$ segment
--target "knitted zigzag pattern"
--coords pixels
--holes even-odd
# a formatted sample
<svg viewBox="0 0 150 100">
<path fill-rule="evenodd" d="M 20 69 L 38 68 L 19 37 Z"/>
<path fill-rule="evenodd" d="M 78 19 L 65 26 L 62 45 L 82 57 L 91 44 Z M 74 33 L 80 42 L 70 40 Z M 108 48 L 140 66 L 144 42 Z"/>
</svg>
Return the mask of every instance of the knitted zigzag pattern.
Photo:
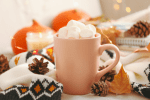
<svg viewBox="0 0 150 100">
<path fill-rule="evenodd" d="M 0 100 L 61 100 L 61 94 L 63 89 L 63 85 L 62 84 L 57 82 L 53 80 L 51 81 L 52 80 L 42 79 L 43 80 L 37 79 L 33 79 L 31 82 L 30 86 L 28 87 L 21 85 L 16 85 L 9 88 L 5 90 L 0 93 Z"/>
<path fill-rule="evenodd" d="M 134 90 L 134 91 L 143 96 L 150 99 L 150 63 L 149 65 L 144 71 L 144 72 L 147 77 L 149 81 L 149 83 L 145 84 L 140 84 L 135 82 L 134 81 L 131 85 Z"/>
</svg>

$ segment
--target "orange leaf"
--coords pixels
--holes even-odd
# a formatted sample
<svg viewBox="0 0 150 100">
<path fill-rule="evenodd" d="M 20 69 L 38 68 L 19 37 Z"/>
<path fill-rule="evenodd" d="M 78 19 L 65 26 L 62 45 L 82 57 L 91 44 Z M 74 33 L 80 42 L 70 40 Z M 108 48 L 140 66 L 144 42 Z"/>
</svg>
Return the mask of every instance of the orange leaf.
<svg viewBox="0 0 150 100">
<path fill-rule="evenodd" d="M 111 27 L 103 29 L 101 29 L 97 28 L 97 32 L 101 34 L 102 35 L 101 40 L 102 40 L 102 44 L 111 43 L 116 44 L 116 39 L 121 33 L 121 31 L 116 29 L 116 27 L 115 26 L 111 26 Z"/>
<path fill-rule="evenodd" d="M 150 52 L 150 42 L 147 47 L 147 48 Z"/>
<path fill-rule="evenodd" d="M 118 94 L 129 93 L 131 92 L 131 89 L 128 76 L 126 72 L 124 71 L 123 66 L 124 65 L 122 65 L 120 70 L 118 74 L 114 76 L 114 80 L 110 83 L 109 93 L 110 92 Z"/>
<path fill-rule="evenodd" d="M 145 48 L 140 48 L 134 51 L 134 53 L 141 53 L 139 52 L 149 53 L 150 51 L 150 44 L 149 42 L 148 46 L 144 47 Z"/>
<path fill-rule="evenodd" d="M 16 57 L 14 61 L 16 65 L 17 65 L 20 58 L 20 56 L 18 57 Z"/>
</svg>

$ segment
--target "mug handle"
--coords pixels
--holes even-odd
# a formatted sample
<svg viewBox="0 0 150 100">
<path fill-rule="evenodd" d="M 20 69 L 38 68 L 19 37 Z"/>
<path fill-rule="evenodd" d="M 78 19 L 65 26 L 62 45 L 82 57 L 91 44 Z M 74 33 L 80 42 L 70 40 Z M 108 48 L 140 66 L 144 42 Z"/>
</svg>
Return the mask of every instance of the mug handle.
<svg viewBox="0 0 150 100">
<path fill-rule="evenodd" d="M 102 52 L 107 49 L 111 49 L 115 51 L 116 55 L 115 61 L 106 68 L 102 70 L 97 72 L 96 76 L 95 81 L 97 81 L 105 74 L 112 69 L 117 65 L 120 58 L 120 56 L 119 49 L 117 48 L 118 47 L 112 44 L 103 44 L 105 45 L 100 45 L 99 50 L 99 54 L 102 55 Z"/>
</svg>

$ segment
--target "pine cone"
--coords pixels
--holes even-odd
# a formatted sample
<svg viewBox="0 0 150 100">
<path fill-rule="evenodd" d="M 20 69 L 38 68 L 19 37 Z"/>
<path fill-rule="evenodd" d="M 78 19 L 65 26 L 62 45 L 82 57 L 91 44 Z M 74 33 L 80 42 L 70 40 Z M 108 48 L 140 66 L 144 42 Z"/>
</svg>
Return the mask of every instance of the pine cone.
<svg viewBox="0 0 150 100">
<path fill-rule="evenodd" d="M 101 77 L 100 81 L 105 81 L 106 80 L 110 82 L 112 82 L 114 78 L 114 75 L 116 75 L 116 71 L 114 70 L 112 70 L 106 73 L 106 74 Z M 98 70 L 99 70 L 99 71 L 107 67 L 109 66 L 107 65 L 106 67 L 104 66 L 100 66 Z"/>
<path fill-rule="evenodd" d="M 6 58 L 3 54 L 1 55 L 0 56 L 0 74 L 1 74 L 6 71 L 10 69 L 9 64 L 7 58 L 7 56 Z"/>
<path fill-rule="evenodd" d="M 106 96 L 108 93 L 108 89 L 109 89 L 107 85 L 104 81 L 101 81 L 93 83 L 93 85 L 91 87 L 91 93 L 95 93 L 93 94 L 101 96 Z"/>
<path fill-rule="evenodd" d="M 27 65 L 29 66 L 29 70 L 34 73 L 37 74 L 42 74 L 43 75 L 49 71 L 49 69 L 47 67 L 48 62 L 43 63 L 44 58 L 42 58 L 39 60 L 36 58 L 34 58 L 33 61 L 34 63 Z"/>
<path fill-rule="evenodd" d="M 145 37 L 149 35 L 150 31 L 150 23 L 149 23 L 145 21 L 138 21 L 137 23 L 133 25 L 130 29 L 126 31 L 128 34 L 135 35 L 137 37 Z"/>
</svg>

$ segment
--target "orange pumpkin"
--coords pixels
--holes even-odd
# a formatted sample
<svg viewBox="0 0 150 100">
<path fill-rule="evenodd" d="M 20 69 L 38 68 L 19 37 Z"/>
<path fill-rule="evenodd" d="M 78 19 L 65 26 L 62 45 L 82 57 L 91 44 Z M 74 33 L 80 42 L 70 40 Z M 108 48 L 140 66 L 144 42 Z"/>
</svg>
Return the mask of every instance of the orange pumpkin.
<svg viewBox="0 0 150 100">
<path fill-rule="evenodd" d="M 53 31 L 51 28 L 44 26 L 40 25 L 37 21 L 33 20 L 33 25 L 29 27 L 26 27 L 18 31 L 13 37 L 11 41 L 12 51 L 13 49 L 14 54 L 17 54 L 27 51 L 26 35 L 28 32 L 38 33 L 41 32 Z M 54 33 L 56 32 L 52 32 Z"/>
<path fill-rule="evenodd" d="M 62 27 L 66 26 L 69 21 L 72 20 L 77 20 L 77 21 L 82 19 L 87 20 L 89 20 L 91 17 L 89 15 L 82 11 L 78 9 L 79 10 L 73 9 L 71 10 L 65 11 L 57 15 L 54 19 L 52 23 L 52 28 L 56 31 L 57 31 Z"/>
</svg>

